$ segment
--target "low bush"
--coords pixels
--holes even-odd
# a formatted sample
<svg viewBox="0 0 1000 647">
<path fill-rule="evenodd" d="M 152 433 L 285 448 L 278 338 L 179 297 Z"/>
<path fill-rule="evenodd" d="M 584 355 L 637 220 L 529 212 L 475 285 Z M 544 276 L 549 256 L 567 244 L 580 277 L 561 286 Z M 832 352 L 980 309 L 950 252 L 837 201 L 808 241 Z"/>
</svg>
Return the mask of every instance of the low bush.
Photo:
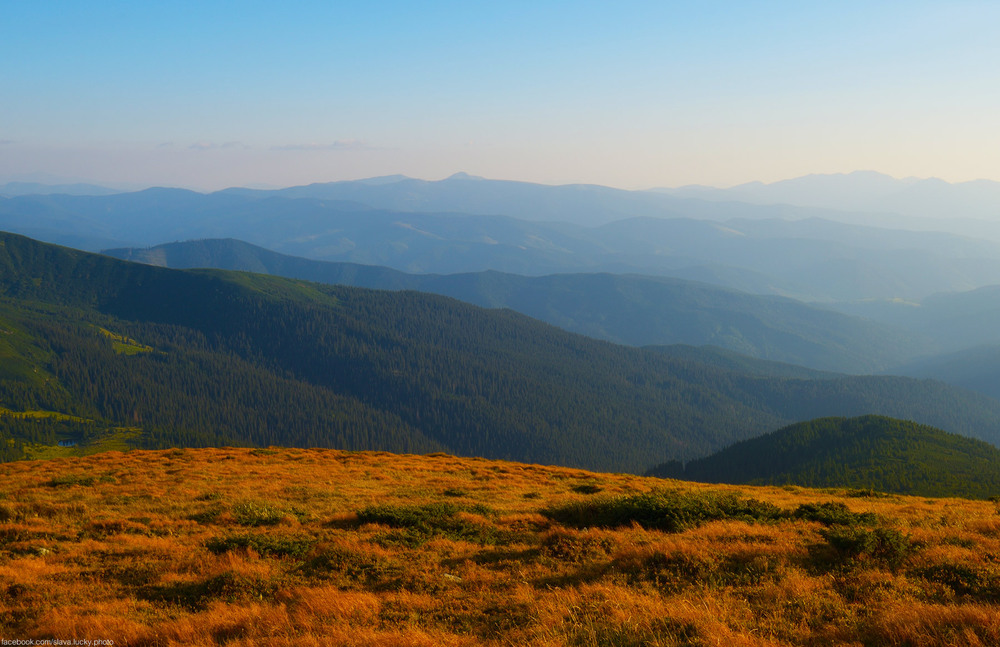
<svg viewBox="0 0 1000 647">
<path fill-rule="evenodd" d="M 663 490 L 643 494 L 600 498 L 584 501 L 577 501 L 541 510 L 542 514 L 555 521 L 580 528 L 593 526 L 615 528 L 637 523 L 646 528 L 678 532 L 715 520 L 773 521 L 783 516 L 781 510 L 772 504 L 750 498 L 742 498 L 734 494 L 675 490 Z"/>
<path fill-rule="evenodd" d="M 853 513 L 843 502 L 825 502 L 816 504 L 812 503 L 802 504 L 791 513 L 791 517 L 799 520 L 816 521 L 826 526 L 841 525 L 847 526 L 866 525 L 874 525 L 877 521 L 877 517 L 871 513 Z"/>
<path fill-rule="evenodd" d="M 748 587 L 757 586 L 766 581 L 774 581 L 780 579 L 784 570 L 784 564 L 780 558 L 771 555 L 754 553 L 739 553 L 726 556 L 680 552 L 674 553 L 656 551 L 645 553 L 640 551 L 636 553 L 624 553 L 617 556 L 614 561 L 615 570 L 622 573 L 633 582 L 648 582 L 665 593 L 676 593 L 691 586 L 720 588 L 729 587 Z"/>
<path fill-rule="evenodd" d="M 267 600 L 273 597 L 279 586 L 279 582 L 257 576 L 226 572 L 202 581 L 177 583 L 164 586 L 146 586 L 140 593 L 140 597 L 155 602 L 165 602 L 193 610 L 204 610 L 214 600 L 231 603 L 255 600 Z"/>
<path fill-rule="evenodd" d="M 916 548 L 910 537 L 893 528 L 879 527 L 869 529 L 858 527 L 836 526 L 824 531 L 823 535 L 829 545 L 834 549 L 842 564 L 850 565 L 864 561 L 871 561 L 889 568 L 895 572 L 904 561 Z"/>
<path fill-rule="evenodd" d="M 312 556 L 299 568 L 299 572 L 309 577 L 327 579 L 340 579 L 347 583 L 368 587 L 375 586 L 383 588 L 388 587 L 401 576 L 404 570 L 400 564 L 384 558 L 354 551 L 338 546 L 329 546 Z"/>
<path fill-rule="evenodd" d="M 421 506 L 385 505 L 367 507 L 357 513 L 358 520 L 363 523 L 378 523 L 402 530 L 402 532 L 384 535 L 379 538 L 381 543 L 398 544 L 414 547 L 423 543 L 432 537 L 437 536 L 483 544 L 509 543 L 518 539 L 517 535 L 508 531 L 503 531 L 486 523 L 478 523 L 460 518 L 456 515 L 463 510 L 452 503 L 433 503 Z M 484 505 L 471 506 L 470 511 L 479 514 L 489 514 L 493 511 Z"/>
<path fill-rule="evenodd" d="M 312 538 L 300 536 L 283 536 L 270 534 L 252 533 L 246 533 L 213 538 L 206 542 L 206 548 L 212 552 L 217 554 L 239 549 L 251 549 L 260 555 L 300 557 L 304 556 L 309 550 L 313 543 Z"/>
<path fill-rule="evenodd" d="M 970 598 L 976 601 L 994 603 L 1000 601 L 1000 573 L 983 565 L 946 563 L 932 565 L 917 571 L 914 574 L 932 582 L 945 585 L 956 595 L 965 598 Z"/>
</svg>

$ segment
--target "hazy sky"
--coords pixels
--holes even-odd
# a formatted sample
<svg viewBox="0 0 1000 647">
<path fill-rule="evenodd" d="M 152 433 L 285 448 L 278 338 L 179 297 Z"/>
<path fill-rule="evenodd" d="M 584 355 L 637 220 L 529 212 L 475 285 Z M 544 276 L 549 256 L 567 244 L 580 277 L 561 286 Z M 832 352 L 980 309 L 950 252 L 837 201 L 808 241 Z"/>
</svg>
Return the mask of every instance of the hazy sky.
<svg viewBox="0 0 1000 647">
<path fill-rule="evenodd" d="M 871 169 L 898 176 L 940 177 L 950 181 L 1000 177 L 1000 2 L 802 2 L 517 2 L 149 2 L 0 0 L 0 181 L 44 174 L 82 180 L 215 188 L 253 184 L 286 185 L 400 173 L 433 180 L 461 171 L 489 177 L 551 183 L 589 182 L 629 188 L 771 181 L 807 174 Z"/>
</svg>

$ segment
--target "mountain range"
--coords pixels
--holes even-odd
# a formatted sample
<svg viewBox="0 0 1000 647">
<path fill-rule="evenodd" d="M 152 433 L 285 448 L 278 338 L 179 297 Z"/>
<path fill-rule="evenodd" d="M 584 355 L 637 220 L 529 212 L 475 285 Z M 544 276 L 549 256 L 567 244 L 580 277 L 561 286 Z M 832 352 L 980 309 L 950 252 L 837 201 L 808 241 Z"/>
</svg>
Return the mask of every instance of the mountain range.
<svg viewBox="0 0 1000 647">
<path fill-rule="evenodd" d="M 433 182 L 390 178 L 268 191 L 233 189 L 207 194 L 163 188 L 104 196 L 37 195 L 0 198 L 0 229 L 92 251 L 117 247 L 142 247 L 177 241 L 211 238 L 235 238 L 279 252 L 310 259 L 380 265 L 407 272 L 449 274 L 491 270 L 526 275 L 588 272 L 630 273 L 698 280 L 754 293 L 782 295 L 810 301 L 831 302 L 898 298 L 915 301 L 937 292 L 962 291 L 1000 283 L 1000 242 L 945 233 L 882 228 L 835 221 L 833 212 L 821 214 L 807 209 L 738 204 L 678 199 L 660 194 L 583 186 L 555 187 L 463 178 Z M 601 218 L 586 215 L 585 205 L 604 210 Z M 451 201 L 420 197 L 428 195 L 457 196 Z M 468 212 L 443 211 L 462 207 Z"/>
</svg>

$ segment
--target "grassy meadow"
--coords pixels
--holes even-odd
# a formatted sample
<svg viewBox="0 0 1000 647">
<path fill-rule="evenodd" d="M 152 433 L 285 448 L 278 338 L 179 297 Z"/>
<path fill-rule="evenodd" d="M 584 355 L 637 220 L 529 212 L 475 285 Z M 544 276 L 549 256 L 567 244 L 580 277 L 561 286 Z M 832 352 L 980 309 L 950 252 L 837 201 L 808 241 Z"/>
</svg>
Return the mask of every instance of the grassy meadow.
<svg viewBox="0 0 1000 647">
<path fill-rule="evenodd" d="M 181 449 L 103 453 L 84 457 L 0 464 L 0 640 L 113 640 L 115 645 L 648 645 L 887 645 L 1000 645 L 1000 518 L 995 502 L 878 495 L 872 491 L 717 486 L 442 455 L 421 456 L 296 449 Z"/>
</svg>

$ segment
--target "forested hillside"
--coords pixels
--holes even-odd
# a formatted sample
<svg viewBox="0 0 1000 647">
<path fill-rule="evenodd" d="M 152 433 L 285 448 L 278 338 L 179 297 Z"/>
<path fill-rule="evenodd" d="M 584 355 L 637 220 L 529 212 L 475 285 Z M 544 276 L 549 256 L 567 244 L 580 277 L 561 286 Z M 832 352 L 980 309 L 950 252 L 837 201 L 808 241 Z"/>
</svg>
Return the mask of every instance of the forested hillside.
<svg viewBox="0 0 1000 647">
<path fill-rule="evenodd" d="M 792 484 L 813 487 L 852 487 L 914 495 L 988 498 L 1000 495 L 1000 450 L 986 443 L 908 421 L 878 416 L 864 416 L 853 418 L 826 418 L 798 423 L 760 437 L 743 441 L 711 456 L 690 462 L 680 471 L 676 465 L 651 470 L 651 474 L 707 482 L 742 484 Z"/>
<path fill-rule="evenodd" d="M 917 419 L 957 432 L 1000 440 L 1000 402 L 934 382 L 875 377 L 820 380 L 765 378 L 696 361 L 590 340 L 505 310 L 485 310 L 440 296 L 320 285 L 259 275 L 211 271 L 179 271 L 134 264 L 3 234 L 0 240 L 0 353 L 5 359 L 0 394 L 7 443 L 6 457 L 19 456 L 29 421 L 47 445 L 71 427 L 78 436 L 130 432 L 136 445 L 278 444 L 420 452 L 440 449 L 454 453 L 636 472 L 668 460 L 694 458 L 794 421 L 825 415 L 857 415 L 874 412 Z"/>
</svg>

